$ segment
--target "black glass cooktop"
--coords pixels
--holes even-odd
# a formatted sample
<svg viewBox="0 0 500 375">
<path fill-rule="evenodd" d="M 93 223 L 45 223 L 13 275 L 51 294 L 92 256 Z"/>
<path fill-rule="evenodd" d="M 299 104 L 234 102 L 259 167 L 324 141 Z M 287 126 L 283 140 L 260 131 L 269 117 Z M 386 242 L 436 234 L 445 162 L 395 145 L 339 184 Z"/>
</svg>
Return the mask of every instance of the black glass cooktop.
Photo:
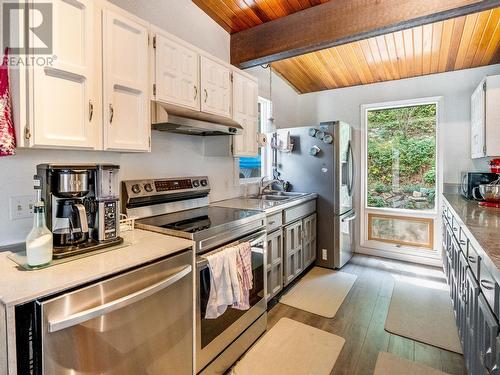
<svg viewBox="0 0 500 375">
<path fill-rule="evenodd" d="M 261 211 L 240 209 L 234 208 L 216 207 L 207 206 L 205 207 L 147 218 L 138 220 L 139 223 L 189 233 L 193 233 L 215 227 L 226 225 L 261 213 Z"/>
</svg>

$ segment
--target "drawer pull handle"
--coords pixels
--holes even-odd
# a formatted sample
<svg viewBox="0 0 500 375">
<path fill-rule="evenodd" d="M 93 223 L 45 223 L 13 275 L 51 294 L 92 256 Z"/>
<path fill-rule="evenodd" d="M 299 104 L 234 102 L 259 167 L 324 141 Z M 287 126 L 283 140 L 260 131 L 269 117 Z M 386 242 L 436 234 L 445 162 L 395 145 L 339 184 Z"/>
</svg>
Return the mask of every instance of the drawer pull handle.
<svg viewBox="0 0 500 375">
<path fill-rule="evenodd" d="M 458 229 L 454 227 L 453 226 L 453 231 L 456 232 L 458 231 Z"/>
<path fill-rule="evenodd" d="M 494 285 L 491 281 L 487 280 L 481 280 L 481 282 L 480 282 L 482 287 L 488 290 L 492 290 L 494 289 Z"/>
<path fill-rule="evenodd" d="M 460 240 L 460 244 L 464 246 L 466 245 L 466 241 L 462 240 Z"/>
<path fill-rule="evenodd" d="M 275 223 L 275 221 L 271 221 L 270 220 L 269 225 L 274 225 Z"/>
<path fill-rule="evenodd" d="M 471 256 L 468 256 L 468 259 L 470 263 L 476 263 L 476 261 L 475 257 Z"/>
</svg>

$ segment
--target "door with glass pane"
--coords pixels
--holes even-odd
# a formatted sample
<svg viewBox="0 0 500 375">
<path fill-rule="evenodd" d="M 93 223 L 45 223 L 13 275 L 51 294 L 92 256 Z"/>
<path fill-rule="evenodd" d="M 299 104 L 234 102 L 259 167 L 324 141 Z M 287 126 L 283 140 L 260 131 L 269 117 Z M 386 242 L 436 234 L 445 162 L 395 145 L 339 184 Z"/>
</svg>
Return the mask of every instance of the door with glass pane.
<svg viewBox="0 0 500 375">
<path fill-rule="evenodd" d="M 361 245 L 372 249 L 417 255 L 423 252 L 435 252 L 435 234 L 437 213 L 436 202 L 438 184 L 437 173 L 437 120 L 438 102 L 418 102 L 399 104 L 400 105 L 364 107 L 363 111 L 364 121 L 363 163 L 364 175 L 362 190 L 363 196 L 363 219 Z"/>
</svg>

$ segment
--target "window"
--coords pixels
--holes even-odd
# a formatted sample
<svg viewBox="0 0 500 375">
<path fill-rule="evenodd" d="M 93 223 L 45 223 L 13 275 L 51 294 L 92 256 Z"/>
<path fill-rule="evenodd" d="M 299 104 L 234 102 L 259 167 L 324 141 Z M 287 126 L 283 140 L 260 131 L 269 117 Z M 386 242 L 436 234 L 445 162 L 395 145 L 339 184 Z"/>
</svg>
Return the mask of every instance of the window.
<svg viewBox="0 0 500 375">
<path fill-rule="evenodd" d="M 267 160 L 269 160 L 268 149 L 259 147 L 259 152 L 258 156 L 252 157 L 239 157 L 239 176 L 240 182 L 252 182 L 257 180 L 268 174 L 268 165 Z M 259 132 L 264 133 L 268 132 L 268 121 L 272 114 L 272 109 L 271 102 L 264 98 L 259 97 L 258 100 L 259 122 Z"/>
<path fill-rule="evenodd" d="M 363 106 L 362 111 L 364 126 L 363 158 L 364 180 L 362 186 L 363 216 L 361 245 L 380 250 L 415 254 L 436 249 L 434 235 L 437 216 L 436 201 L 438 186 L 437 140 L 438 100 L 414 100 L 384 105 Z"/>
</svg>

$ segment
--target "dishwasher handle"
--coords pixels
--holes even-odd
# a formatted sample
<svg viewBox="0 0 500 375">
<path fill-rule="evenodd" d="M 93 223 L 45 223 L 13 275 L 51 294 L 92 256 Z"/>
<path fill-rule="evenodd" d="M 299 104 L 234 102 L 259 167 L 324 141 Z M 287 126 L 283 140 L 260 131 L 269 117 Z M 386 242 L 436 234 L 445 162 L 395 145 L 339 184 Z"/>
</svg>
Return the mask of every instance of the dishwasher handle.
<svg viewBox="0 0 500 375">
<path fill-rule="evenodd" d="M 104 315 L 130 305 L 156 293 L 174 284 L 192 272 L 192 265 L 187 265 L 178 272 L 171 276 L 147 287 L 133 293 L 96 307 L 73 314 L 59 320 L 53 320 L 48 322 L 48 332 L 51 333 L 59 331 L 82 323 L 87 321 Z"/>
</svg>

